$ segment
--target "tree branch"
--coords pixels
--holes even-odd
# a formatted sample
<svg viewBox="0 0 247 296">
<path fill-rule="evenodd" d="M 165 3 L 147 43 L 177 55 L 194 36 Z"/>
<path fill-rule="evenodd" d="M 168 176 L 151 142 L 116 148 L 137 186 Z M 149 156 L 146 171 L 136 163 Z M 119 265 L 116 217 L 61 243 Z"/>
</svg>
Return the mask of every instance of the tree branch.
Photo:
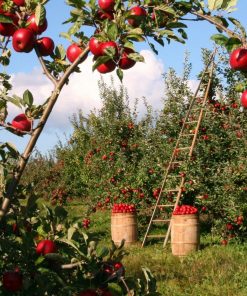
<svg viewBox="0 0 247 296">
<path fill-rule="evenodd" d="M 227 28 L 223 25 L 214 20 L 211 16 L 202 14 L 198 13 L 200 12 L 195 11 L 191 11 L 190 13 L 198 17 L 208 21 L 209 22 L 214 25 L 219 29 L 225 32 L 228 36 L 237 38 L 242 41 L 244 44 L 245 42 L 245 40 L 243 41 L 243 38 L 238 34 L 231 30 Z"/>
<path fill-rule="evenodd" d="M 36 46 L 35 47 L 35 51 L 40 63 L 45 74 L 52 82 L 54 85 L 55 86 L 56 86 L 58 82 L 52 74 L 50 73 L 45 64 L 43 58 L 40 53 Z"/>
<path fill-rule="evenodd" d="M 31 154 L 42 131 L 56 102 L 63 87 L 67 81 L 69 77 L 74 71 L 76 67 L 80 64 L 82 59 L 89 53 L 89 47 L 87 46 L 83 52 L 79 56 L 67 69 L 64 74 L 58 82 L 56 82 L 56 85 L 49 99 L 36 129 L 34 129 L 30 139 L 26 147 L 24 152 L 17 165 L 13 171 L 14 172 L 13 177 L 9 184 L 7 188 L 6 194 L 1 207 L 0 212 L 0 220 L 5 216 L 9 209 L 12 197 L 14 194 L 27 163 Z"/>
<path fill-rule="evenodd" d="M 80 261 L 75 263 L 65 264 L 61 265 L 61 269 L 72 269 L 77 267 L 85 263 L 85 261 Z"/>
</svg>

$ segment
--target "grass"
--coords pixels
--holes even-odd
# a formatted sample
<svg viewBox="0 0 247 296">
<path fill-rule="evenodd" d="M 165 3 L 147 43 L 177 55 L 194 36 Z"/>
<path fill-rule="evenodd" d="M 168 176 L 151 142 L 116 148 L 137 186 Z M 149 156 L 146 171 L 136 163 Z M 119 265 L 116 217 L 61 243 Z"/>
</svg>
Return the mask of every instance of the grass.
<svg viewBox="0 0 247 296">
<path fill-rule="evenodd" d="M 141 267 L 148 267 L 154 275 L 157 281 L 157 291 L 163 296 L 185 296 L 189 295 L 194 296 L 227 296 L 243 296 L 247 295 L 247 244 L 237 245 L 239 244 L 230 244 L 226 246 L 221 246 L 217 238 L 212 238 L 208 235 L 203 234 L 201 237 L 201 250 L 193 253 L 181 260 L 171 254 L 170 246 L 163 248 L 161 243 L 154 244 L 150 244 L 143 248 L 140 247 L 140 242 L 132 246 L 126 247 L 129 255 L 124 258 L 123 262 L 126 269 L 126 275 L 136 278 L 142 277 Z M 88 232 L 91 238 L 98 238 L 102 241 L 99 243 L 108 246 L 110 243 L 110 215 L 109 211 L 97 212 L 91 216 L 91 226 Z M 75 216 L 80 216 L 84 214 L 83 209 L 75 205 L 69 208 L 70 215 Z"/>
</svg>

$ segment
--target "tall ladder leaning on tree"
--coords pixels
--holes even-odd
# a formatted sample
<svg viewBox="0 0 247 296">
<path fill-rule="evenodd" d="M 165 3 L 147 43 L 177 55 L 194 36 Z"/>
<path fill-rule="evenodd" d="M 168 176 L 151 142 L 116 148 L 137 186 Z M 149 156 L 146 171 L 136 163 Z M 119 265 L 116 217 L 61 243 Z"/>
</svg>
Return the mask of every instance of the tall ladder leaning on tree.
<svg viewBox="0 0 247 296">
<path fill-rule="evenodd" d="M 212 80 L 215 65 L 214 60 L 215 62 L 216 48 L 211 55 L 207 64 L 201 76 L 201 79 L 197 88 L 192 98 L 186 115 L 183 121 L 182 127 L 171 157 L 165 172 L 158 197 L 152 213 L 151 218 L 142 243 L 142 247 L 144 246 L 148 239 L 164 239 L 163 247 L 165 247 L 169 238 L 171 230 L 171 216 L 173 211 L 179 202 L 184 189 L 185 179 L 185 175 L 177 171 L 174 174 L 174 168 L 178 168 L 179 166 L 188 164 L 192 158 L 199 130 L 205 110 Z M 168 226 L 165 233 L 159 234 L 150 234 L 152 225 L 158 223 L 162 223 Z M 163 195 L 168 193 L 177 194 L 173 201 L 168 204 L 162 204 Z M 164 216 L 164 211 L 170 208 L 169 215 L 170 213 L 169 219 L 157 218 L 158 212 L 161 212 L 162 216 Z M 183 147 L 182 143 L 185 138 L 190 143 Z M 172 189 L 169 188 L 169 183 L 175 183 Z M 189 126 L 190 132 L 187 131 Z M 172 178 L 173 182 L 169 182 Z"/>
</svg>

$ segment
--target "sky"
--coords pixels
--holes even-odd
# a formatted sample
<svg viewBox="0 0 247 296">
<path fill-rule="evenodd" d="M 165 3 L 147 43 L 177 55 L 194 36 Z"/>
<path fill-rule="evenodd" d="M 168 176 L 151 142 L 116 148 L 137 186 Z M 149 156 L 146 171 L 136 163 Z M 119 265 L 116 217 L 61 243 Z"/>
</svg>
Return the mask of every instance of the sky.
<svg viewBox="0 0 247 296">
<path fill-rule="evenodd" d="M 182 72 L 184 55 L 187 50 L 190 54 L 190 60 L 192 63 L 192 72 L 191 81 L 195 80 L 197 73 L 202 69 L 201 55 L 200 57 L 201 48 L 213 48 L 213 43 L 209 37 L 218 31 L 211 25 L 206 22 L 189 22 L 187 32 L 189 38 L 185 45 L 174 42 L 164 47 L 158 46 L 159 55 L 153 54 L 146 44 L 138 44 L 137 48 L 145 58 L 145 63 L 138 63 L 131 69 L 124 72 L 123 84 L 127 89 L 131 105 L 135 99 L 145 97 L 155 110 L 159 110 L 162 105 L 162 100 L 164 89 L 163 74 L 167 71 L 169 67 L 173 67 L 178 74 Z M 86 116 L 93 108 L 99 109 L 101 105 L 98 88 L 98 82 L 100 78 L 100 74 L 96 71 L 92 73 L 92 56 L 90 55 L 81 66 L 81 73 L 73 74 L 68 85 L 64 88 L 43 132 L 38 141 L 36 147 L 40 152 L 45 153 L 49 151 L 57 144 L 58 140 L 66 141 L 72 131 L 69 119 L 80 108 Z M 48 96 L 52 90 L 52 86 L 50 82 L 43 74 L 38 61 L 34 53 L 13 53 L 11 65 L 5 70 L 12 75 L 12 80 L 14 93 L 21 96 L 24 91 L 28 89 L 33 93 L 36 105 L 42 103 Z M 69 7 L 65 5 L 63 0 L 51 0 L 46 7 L 47 9 L 48 28 L 42 36 L 47 36 L 52 37 L 56 45 L 63 44 L 66 49 L 69 45 L 69 42 L 58 36 L 60 32 L 65 32 L 69 28 L 61 23 L 69 17 Z M 29 140 L 29 136 L 18 137 L 0 128 L 0 142 L 11 142 L 22 152 Z M 241 21 L 245 28 L 247 28 L 247 20 L 246 16 L 247 6 L 247 0 L 239 0 L 236 11 L 230 15 Z M 7 121 L 11 122 L 16 115 L 23 112 L 19 109 L 10 106 Z M 109 84 L 112 74 L 117 88 L 120 82 L 114 73 L 103 75 L 104 80 Z M 144 106 L 140 105 L 139 111 L 141 115 Z"/>
</svg>

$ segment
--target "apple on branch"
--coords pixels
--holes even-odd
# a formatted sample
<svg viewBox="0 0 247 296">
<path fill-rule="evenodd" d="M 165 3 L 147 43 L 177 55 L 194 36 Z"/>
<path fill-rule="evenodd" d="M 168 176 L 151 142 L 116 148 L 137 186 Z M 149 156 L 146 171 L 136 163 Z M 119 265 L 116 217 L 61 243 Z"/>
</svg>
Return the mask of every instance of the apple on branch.
<svg viewBox="0 0 247 296">
<path fill-rule="evenodd" d="M 247 49 L 245 48 L 237 48 L 239 49 L 235 49 L 230 55 L 230 58 L 229 62 L 232 69 L 237 70 L 243 71 L 247 71 Z"/>
<path fill-rule="evenodd" d="M 34 47 L 35 43 L 35 37 L 33 33 L 33 32 L 28 29 L 24 28 L 21 28 L 14 32 L 12 40 L 12 45 L 15 51 L 19 52 L 23 52 L 27 53 L 31 52 Z"/>
<path fill-rule="evenodd" d="M 6 291 L 12 292 L 14 293 L 19 291 L 22 289 L 23 281 L 21 273 L 18 271 L 8 271 L 4 272 L 2 281 L 3 287 Z"/>
<path fill-rule="evenodd" d="M 102 55 L 101 50 L 101 43 L 97 38 L 93 37 L 91 39 L 90 37 L 89 44 L 89 49 L 94 56 L 98 56 Z"/>
<path fill-rule="evenodd" d="M 245 108 L 247 108 L 247 90 L 246 90 L 242 93 L 241 100 L 241 105 Z"/>
<path fill-rule="evenodd" d="M 19 114 L 13 119 L 12 124 L 11 122 L 12 127 L 16 128 L 18 130 L 25 132 L 30 132 L 32 128 L 32 121 L 30 119 L 29 120 L 25 114 Z"/>
<path fill-rule="evenodd" d="M 45 255 L 51 253 L 55 253 L 57 252 L 57 248 L 55 242 L 54 242 L 50 240 L 44 240 L 40 241 L 37 245 L 36 249 L 36 253 L 40 255 Z"/>
<path fill-rule="evenodd" d="M 37 25 L 35 20 L 35 16 L 34 14 L 30 16 L 27 20 L 27 24 L 26 28 L 32 31 L 35 35 L 39 35 L 44 32 L 47 28 L 48 24 L 47 19 L 45 18 L 42 24 L 38 25 Z"/>
<path fill-rule="evenodd" d="M 109 11 L 109 12 L 113 11 L 115 4 L 115 0 L 98 0 L 98 4 L 101 9 L 105 11 Z"/>
<path fill-rule="evenodd" d="M 0 12 L 1 14 L 12 19 L 12 23 L 0 23 L 0 35 L 8 37 L 13 36 L 13 35 L 17 29 L 18 22 L 19 20 L 17 16 L 16 15 L 9 12 L 2 13 L 0 10 Z"/>
<path fill-rule="evenodd" d="M 54 43 L 52 39 L 48 37 L 43 37 L 39 39 L 37 39 L 36 44 L 37 47 L 39 52 L 40 52 L 41 56 L 48 56 L 52 54 L 54 49 Z"/>
<path fill-rule="evenodd" d="M 130 18 L 127 19 L 128 23 L 133 27 L 138 27 L 145 19 L 147 15 L 147 13 L 145 9 L 143 7 L 139 6 L 135 6 L 130 9 Z"/>
<path fill-rule="evenodd" d="M 114 71 L 114 70 L 116 67 L 116 65 L 114 61 L 112 60 L 110 60 L 102 64 L 97 67 L 97 71 L 103 74 L 108 73 Z"/>
<path fill-rule="evenodd" d="M 124 69 L 129 69 L 133 67 L 136 63 L 135 61 L 129 58 L 129 54 L 134 53 L 134 52 L 135 51 L 130 48 L 124 48 L 122 53 L 118 64 L 119 68 Z"/>
<path fill-rule="evenodd" d="M 14 3 L 18 6 L 25 6 L 25 0 L 13 0 Z"/>
<path fill-rule="evenodd" d="M 81 47 L 75 43 L 71 44 L 67 49 L 66 55 L 67 55 L 68 60 L 72 63 L 77 59 L 79 55 L 83 52 L 84 48 Z M 87 57 L 87 56 L 86 54 L 82 60 L 82 63 Z"/>
</svg>

